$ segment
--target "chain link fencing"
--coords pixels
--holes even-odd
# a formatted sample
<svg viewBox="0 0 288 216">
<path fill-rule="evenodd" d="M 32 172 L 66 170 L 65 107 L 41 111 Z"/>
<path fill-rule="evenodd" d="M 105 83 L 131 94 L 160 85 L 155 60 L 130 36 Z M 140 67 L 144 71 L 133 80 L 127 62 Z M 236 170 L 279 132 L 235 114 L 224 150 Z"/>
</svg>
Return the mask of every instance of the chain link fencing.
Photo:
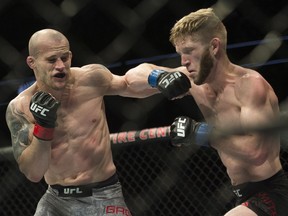
<svg viewBox="0 0 288 216">
<path fill-rule="evenodd" d="M 216 152 L 211 148 L 191 146 L 189 147 L 173 147 L 170 143 L 168 136 L 169 132 L 167 127 L 141 130 L 142 138 L 135 141 L 129 141 L 128 137 L 131 137 L 135 132 L 131 131 L 111 134 L 111 142 L 114 159 L 123 188 L 123 192 L 128 206 L 133 216 L 181 216 L 185 215 L 202 216 L 220 216 L 233 207 L 234 201 L 234 196 L 230 188 L 230 181 L 220 160 Z M 11 147 L 7 147 L 0 150 L 0 177 L 0 216 L 32 216 L 36 208 L 38 201 L 45 192 L 47 186 L 45 182 L 35 183 L 28 181 L 20 171 L 12 155 Z M 281 159 L 285 170 L 288 170 L 288 151 L 286 140 L 282 140 Z"/>
<path fill-rule="evenodd" d="M 132 1 L 120 0 L 1 0 L 0 5 L 0 112 L 1 116 L 0 127 L 0 216 L 29 216 L 34 214 L 37 203 L 47 187 L 44 181 L 37 183 L 30 182 L 20 172 L 11 151 L 9 132 L 5 123 L 5 112 L 8 102 L 17 95 L 17 91 L 20 85 L 33 79 L 31 71 L 25 62 L 29 37 L 36 31 L 43 28 L 56 28 L 65 34 L 70 41 L 73 54 L 73 66 L 80 66 L 91 63 L 99 63 L 105 65 L 115 74 L 123 74 L 127 69 L 145 61 L 172 67 L 179 65 L 180 61 L 168 40 L 169 31 L 176 20 L 189 13 L 203 7 L 213 7 L 215 11 L 222 19 L 228 30 L 228 53 L 232 62 L 256 69 L 270 82 L 281 102 L 287 98 L 287 81 L 283 78 L 288 69 L 288 43 L 288 4 L 286 0 L 273 1 L 243 0 L 209 0 L 205 1 L 169 0 L 138 0 Z M 124 133 L 122 141 L 112 142 L 113 155 L 128 206 L 134 216 L 181 216 L 185 215 L 202 216 L 220 216 L 233 206 L 234 197 L 229 188 L 230 182 L 223 166 L 217 154 L 213 149 L 190 147 L 175 148 L 171 146 L 168 139 L 164 137 L 131 143 L 126 141 Z M 170 124 L 176 116 L 186 115 L 200 121 L 201 115 L 194 102 L 186 98 L 172 102 L 164 100 L 160 95 L 147 99 L 126 99 L 112 96 L 106 99 L 107 118 L 111 132 L 120 133 L 120 131 L 139 130 L 143 128 Z M 283 134 L 281 157 L 284 169 L 288 169 L 288 159 L 287 136 Z"/>
</svg>

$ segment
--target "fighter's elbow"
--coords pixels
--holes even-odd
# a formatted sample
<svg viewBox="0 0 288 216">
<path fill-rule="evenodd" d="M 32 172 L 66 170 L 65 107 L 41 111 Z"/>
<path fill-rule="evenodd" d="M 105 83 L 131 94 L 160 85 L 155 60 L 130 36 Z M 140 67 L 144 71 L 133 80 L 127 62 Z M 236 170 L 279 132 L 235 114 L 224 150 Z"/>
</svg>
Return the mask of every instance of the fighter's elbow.
<svg viewBox="0 0 288 216">
<path fill-rule="evenodd" d="M 37 183 L 41 181 L 43 177 L 44 176 L 35 175 L 30 173 L 25 175 L 28 180 L 32 182 Z"/>
<path fill-rule="evenodd" d="M 34 176 L 30 175 L 32 176 L 26 176 L 27 179 L 32 182 L 37 183 L 41 181 L 42 177 L 41 178 Z"/>
<path fill-rule="evenodd" d="M 32 182 L 37 183 L 41 181 L 43 177 L 43 175 L 39 175 L 39 173 L 31 171 L 30 169 L 26 169 L 20 166 L 19 167 L 20 171 L 24 174 L 27 179 Z"/>
</svg>

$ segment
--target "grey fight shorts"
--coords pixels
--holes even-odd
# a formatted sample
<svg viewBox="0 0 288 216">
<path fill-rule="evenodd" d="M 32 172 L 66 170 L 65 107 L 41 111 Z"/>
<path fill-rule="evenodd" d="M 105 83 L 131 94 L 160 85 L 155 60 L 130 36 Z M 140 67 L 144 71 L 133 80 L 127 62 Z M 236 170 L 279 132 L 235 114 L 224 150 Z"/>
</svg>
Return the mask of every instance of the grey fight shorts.
<svg viewBox="0 0 288 216">
<path fill-rule="evenodd" d="M 103 182 L 93 184 L 77 186 L 73 186 L 65 187 L 58 185 L 49 185 L 47 190 L 38 203 L 36 211 L 34 216 L 99 216 L 131 216 L 131 214 L 125 203 L 120 182 L 119 181 L 116 174 L 115 175 Z"/>
</svg>

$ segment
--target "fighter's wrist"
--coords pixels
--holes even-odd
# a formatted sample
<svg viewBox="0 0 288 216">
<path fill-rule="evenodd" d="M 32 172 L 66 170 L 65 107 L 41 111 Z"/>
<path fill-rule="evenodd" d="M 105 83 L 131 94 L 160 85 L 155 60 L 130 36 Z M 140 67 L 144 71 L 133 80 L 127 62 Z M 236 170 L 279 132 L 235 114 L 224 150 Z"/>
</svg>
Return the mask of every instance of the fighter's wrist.
<svg viewBox="0 0 288 216">
<path fill-rule="evenodd" d="M 165 72 L 164 70 L 155 69 L 153 70 L 152 70 L 148 77 L 148 84 L 152 87 L 154 88 L 157 87 L 158 81 L 158 79 L 160 75 L 161 74 Z"/>
<path fill-rule="evenodd" d="M 199 146 L 210 147 L 209 138 L 210 134 L 212 130 L 212 126 L 204 122 L 199 122 L 197 126 L 197 129 L 194 131 L 195 135 L 195 143 Z"/>
<path fill-rule="evenodd" d="M 49 141 L 53 139 L 54 137 L 54 128 L 50 128 L 44 127 L 36 123 L 34 126 L 33 135 L 37 138 L 41 140 Z"/>
</svg>

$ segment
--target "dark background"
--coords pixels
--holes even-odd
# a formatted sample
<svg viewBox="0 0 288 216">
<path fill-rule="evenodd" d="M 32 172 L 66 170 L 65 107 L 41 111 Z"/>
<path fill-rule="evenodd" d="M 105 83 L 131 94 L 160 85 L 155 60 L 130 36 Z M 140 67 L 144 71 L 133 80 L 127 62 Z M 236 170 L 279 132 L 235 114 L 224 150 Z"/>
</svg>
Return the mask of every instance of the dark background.
<svg viewBox="0 0 288 216">
<path fill-rule="evenodd" d="M 178 19 L 189 13 L 204 7 L 218 7 L 217 13 L 222 16 L 228 32 L 228 53 L 232 62 L 256 69 L 268 80 L 275 90 L 280 102 L 285 101 L 287 94 L 287 70 L 288 4 L 286 0 L 278 1 L 267 0 L 263 1 L 259 0 L 212 1 L 194 0 L 95 0 L 1 0 L 0 5 L 0 99 L 1 129 L 0 134 L 1 140 L 0 147 L 10 145 L 9 134 L 5 121 L 5 112 L 8 102 L 17 95 L 18 86 L 32 78 L 33 74 L 26 64 L 27 46 L 30 36 L 36 31 L 43 28 L 55 28 L 64 33 L 70 41 L 71 49 L 73 53 L 73 66 L 80 66 L 91 63 L 100 63 L 110 68 L 114 74 L 123 74 L 130 68 L 142 62 L 150 62 L 167 66 L 178 66 L 180 62 L 173 47 L 168 40 L 170 29 Z M 176 101 L 169 101 L 159 95 L 145 99 L 134 99 L 115 96 L 105 97 L 107 116 L 111 132 L 116 132 L 158 126 L 169 125 L 177 115 L 187 115 L 201 120 L 201 116 L 192 98 L 186 98 Z M 265 50 L 256 52 L 258 46 L 265 44 Z M 269 55 L 263 62 L 260 57 L 264 54 Z"/>
<path fill-rule="evenodd" d="M 99 63 L 109 67 L 114 74 L 121 74 L 142 62 L 148 62 L 168 66 L 178 66 L 180 61 L 168 39 L 170 29 L 176 21 L 192 11 L 205 7 L 213 7 L 223 19 L 228 31 L 228 53 L 232 62 L 255 69 L 266 78 L 275 90 L 281 104 L 285 102 L 288 91 L 287 83 L 288 59 L 287 49 L 288 31 L 288 0 L 273 1 L 268 0 L 104 0 L 0 0 L 0 148 L 0 215 L 19 216 L 32 215 L 40 198 L 47 188 L 45 182 L 31 183 L 19 170 L 10 148 L 1 148 L 11 146 L 10 137 L 5 120 L 6 107 L 10 100 L 16 96 L 20 85 L 33 78 L 33 73 L 26 64 L 28 38 L 36 31 L 45 28 L 55 28 L 64 33 L 70 41 L 71 49 L 73 53 L 73 66 L 80 66 L 91 63 Z M 135 145 L 131 144 L 112 145 L 113 155 L 127 203 L 134 215 L 141 216 L 151 215 L 164 216 L 174 215 L 212 216 L 223 215 L 233 204 L 233 195 L 229 188 L 230 181 L 221 162 L 213 149 L 183 148 L 175 149 L 168 143 L 154 142 Z M 198 120 L 202 118 L 192 98 L 188 97 L 175 101 L 169 101 L 159 94 L 145 99 L 134 99 L 115 96 L 105 96 L 107 118 L 111 132 L 117 132 L 169 125 L 177 115 L 187 115 Z M 288 138 L 286 134 L 282 147 L 282 158 L 284 170 L 288 168 L 287 155 Z"/>
</svg>

